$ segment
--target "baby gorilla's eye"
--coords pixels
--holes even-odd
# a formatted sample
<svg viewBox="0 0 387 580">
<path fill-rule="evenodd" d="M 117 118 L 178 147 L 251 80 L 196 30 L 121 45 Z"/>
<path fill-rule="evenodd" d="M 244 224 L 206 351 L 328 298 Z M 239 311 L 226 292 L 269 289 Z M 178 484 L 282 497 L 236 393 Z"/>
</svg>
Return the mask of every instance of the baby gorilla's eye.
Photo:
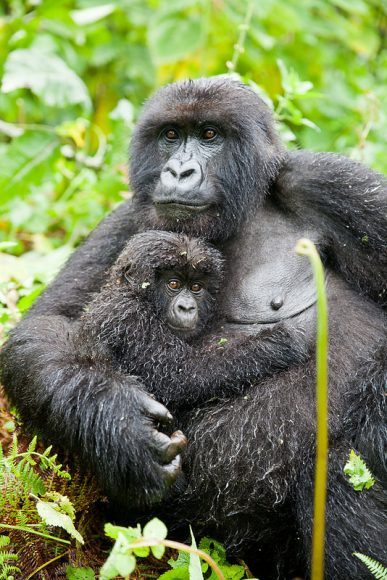
<svg viewBox="0 0 387 580">
<path fill-rule="evenodd" d="M 179 280 L 175 279 L 172 279 L 167 282 L 167 284 L 168 288 L 172 290 L 177 290 L 181 289 L 182 284 L 181 283 Z"/>
<path fill-rule="evenodd" d="M 214 128 L 207 128 L 203 131 L 202 135 L 202 139 L 208 141 L 213 139 L 216 137 L 217 133 Z"/>
<path fill-rule="evenodd" d="M 201 291 L 203 287 L 200 283 L 194 283 L 190 286 L 190 290 L 194 293 L 197 293 Z"/>
<path fill-rule="evenodd" d="M 172 141 L 176 140 L 180 137 L 179 136 L 176 130 L 172 129 L 167 129 L 164 134 L 167 140 Z"/>
</svg>

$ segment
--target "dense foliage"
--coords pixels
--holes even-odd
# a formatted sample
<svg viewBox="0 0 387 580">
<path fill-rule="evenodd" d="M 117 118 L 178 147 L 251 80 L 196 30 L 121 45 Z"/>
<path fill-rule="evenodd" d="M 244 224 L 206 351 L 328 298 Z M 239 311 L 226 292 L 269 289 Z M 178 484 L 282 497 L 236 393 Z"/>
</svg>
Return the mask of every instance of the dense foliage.
<svg viewBox="0 0 387 580">
<path fill-rule="evenodd" d="M 67 0 L 0 0 L 0 342 L 74 248 L 102 217 L 121 200 L 129 196 L 127 180 L 127 153 L 130 135 L 143 100 L 160 85 L 182 78 L 237 73 L 274 108 L 282 136 L 289 146 L 339 152 L 361 160 L 380 171 L 387 172 L 386 142 L 387 126 L 387 5 L 385 0 Z M 44 497 L 46 484 L 29 459 L 31 454 L 38 456 L 43 468 L 47 459 L 30 447 L 22 453 L 14 446 L 2 464 L 8 493 L 3 493 L 3 501 L 13 501 L 14 511 L 7 509 L 10 525 L 46 525 L 40 521 L 29 493 Z M 244 577 L 243 567 L 227 565 L 221 546 L 213 543 L 201 547 L 211 554 L 228 579 Z M 372 475 L 356 455 L 345 467 L 353 485 L 372 486 Z M 15 555 L 8 548 L 9 538 L 0 537 L 0 573 L 17 572 Z M 189 577 L 191 563 L 181 555 L 164 577 Z M 38 559 L 32 569 L 53 556 L 42 541 Z M 0 412 L 0 440 L 11 421 Z M 24 530 L 13 530 L 12 541 L 25 541 Z M 371 571 L 385 574 L 378 563 L 367 559 Z M 20 493 L 24 499 L 20 509 Z"/>
<path fill-rule="evenodd" d="M 387 162 L 384 152 L 387 116 L 383 103 L 387 102 L 387 8 L 383 0 L 274 0 L 243 2 L 236 0 L 67 0 L 4 0 L 0 4 L 0 72 L 2 79 L 0 98 L 0 245 L 0 323 L 5 331 L 19 317 L 19 307 L 25 310 L 72 249 L 109 209 L 127 195 L 127 150 L 130 134 L 141 103 L 159 85 L 181 78 L 237 72 L 274 105 L 282 134 L 289 145 L 341 152 L 363 160 L 380 171 L 387 171 Z"/>
</svg>

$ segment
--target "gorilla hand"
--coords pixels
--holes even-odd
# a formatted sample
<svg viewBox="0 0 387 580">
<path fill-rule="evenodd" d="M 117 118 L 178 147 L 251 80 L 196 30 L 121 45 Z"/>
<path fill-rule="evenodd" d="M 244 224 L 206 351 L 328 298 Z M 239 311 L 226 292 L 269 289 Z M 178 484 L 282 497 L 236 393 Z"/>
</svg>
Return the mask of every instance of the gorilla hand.
<svg viewBox="0 0 387 580">
<path fill-rule="evenodd" d="M 99 404 L 98 422 L 94 424 L 97 430 L 92 441 L 89 437 L 83 451 L 93 447 L 98 452 L 85 457 L 85 461 L 93 460 L 92 468 L 109 497 L 117 504 L 131 510 L 150 505 L 162 500 L 181 472 L 181 454 L 187 443 L 186 438 L 180 430 L 168 435 L 162 431 L 170 432 L 173 419 L 168 409 L 147 393 L 135 377 L 126 376 L 121 384 L 111 384 L 109 390 L 103 398 L 103 409 Z"/>
<path fill-rule="evenodd" d="M 154 463 L 153 468 L 159 472 L 160 478 L 165 484 L 168 487 L 174 483 L 181 472 L 181 453 L 185 448 L 187 444 L 187 439 L 183 433 L 179 430 L 174 432 L 169 436 L 159 430 L 159 427 L 170 427 L 173 423 L 173 417 L 164 405 L 158 402 L 151 396 L 143 392 L 141 402 L 143 406 L 142 411 L 145 420 L 146 430 L 148 434 L 149 449 L 153 451 L 154 457 Z"/>
</svg>

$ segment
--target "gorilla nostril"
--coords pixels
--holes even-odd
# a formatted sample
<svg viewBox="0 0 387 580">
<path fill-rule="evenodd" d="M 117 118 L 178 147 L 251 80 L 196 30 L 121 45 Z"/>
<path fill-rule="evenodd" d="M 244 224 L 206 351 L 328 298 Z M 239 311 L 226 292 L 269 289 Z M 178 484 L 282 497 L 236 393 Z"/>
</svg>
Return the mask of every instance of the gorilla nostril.
<svg viewBox="0 0 387 580">
<path fill-rule="evenodd" d="M 191 168 L 184 171 L 180 174 L 180 178 L 183 179 L 190 177 L 195 171 L 193 168 Z"/>
<path fill-rule="evenodd" d="M 181 312 L 188 313 L 193 311 L 194 309 L 195 311 L 195 306 L 179 304 L 178 306 L 178 310 Z"/>
<path fill-rule="evenodd" d="M 177 176 L 177 174 L 175 170 L 170 167 L 167 167 L 165 170 L 165 172 L 169 172 L 175 179 Z"/>
</svg>

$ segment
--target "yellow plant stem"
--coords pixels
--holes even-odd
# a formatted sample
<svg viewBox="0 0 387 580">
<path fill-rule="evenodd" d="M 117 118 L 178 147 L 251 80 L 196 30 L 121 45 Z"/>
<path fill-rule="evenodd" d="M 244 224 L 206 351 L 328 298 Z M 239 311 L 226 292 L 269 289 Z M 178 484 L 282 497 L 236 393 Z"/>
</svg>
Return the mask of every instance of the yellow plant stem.
<svg viewBox="0 0 387 580">
<path fill-rule="evenodd" d="M 325 520 L 328 470 L 328 310 L 323 266 L 315 245 L 309 239 L 302 239 L 297 242 L 295 250 L 300 255 L 308 257 L 313 270 L 317 294 L 317 331 L 316 354 L 316 372 L 317 376 L 316 387 L 316 400 L 317 424 L 315 478 L 314 499 L 314 511 L 313 526 L 311 580 L 323 580 L 324 576 L 325 530 Z"/>
<path fill-rule="evenodd" d="M 0 523 L 0 529 L 18 530 L 35 535 L 42 537 L 48 540 L 51 540 L 56 542 L 65 544 L 70 545 L 71 543 L 70 541 L 44 533 L 35 530 L 28 527 L 17 525 L 13 525 Z"/>
<path fill-rule="evenodd" d="M 127 548 L 130 549 L 135 549 L 141 547 L 145 547 L 158 546 L 160 545 L 199 556 L 199 557 L 207 562 L 217 576 L 219 580 L 225 580 L 224 576 L 221 570 L 215 561 L 206 553 L 198 548 L 194 548 L 185 544 L 178 542 L 170 540 L 160 540 L 156 539 L 154 540 L 150 539 L 141 539 L 130 544 Z"/>
</svg>

